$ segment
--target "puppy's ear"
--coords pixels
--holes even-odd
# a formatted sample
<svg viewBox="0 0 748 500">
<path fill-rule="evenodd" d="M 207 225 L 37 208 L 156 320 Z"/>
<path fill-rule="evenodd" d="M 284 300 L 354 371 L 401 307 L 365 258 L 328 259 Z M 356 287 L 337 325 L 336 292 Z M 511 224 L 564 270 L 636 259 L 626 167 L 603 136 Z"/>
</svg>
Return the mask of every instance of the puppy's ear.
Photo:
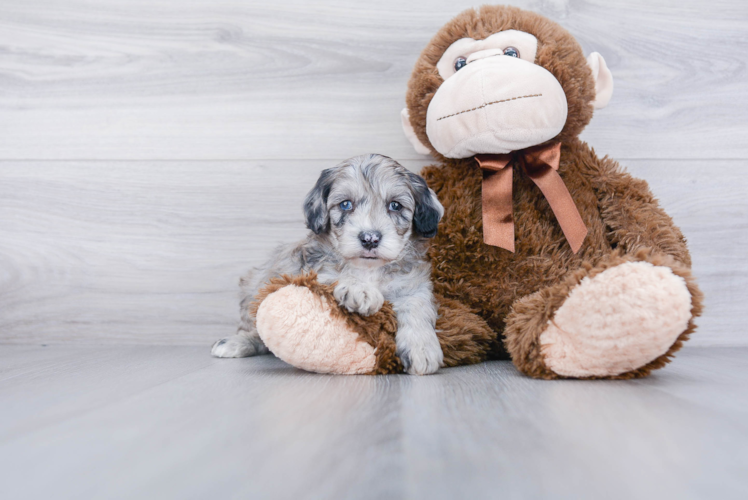
<svg viewBox="0 0 748 500">
<path fill-rule="evenodd" d="M 334 168 L 323 170 L 314 187 L 308 194 L 305 200 L 304 207 L 304 213 L 307 227 L 316 234 L 329 231 L 329 213 L 327 207 L 327 202 L 334 178 Z"/>
<path fill-rule="evenodd" d="M 423 237 L 430 238 L 434 237 L 437 233 L 438 224 L 444 213 L 444 209 L 433 190 L 429 189 L 423 178 L 408 171 L 408 176 L 412 187 L 415 203 L 415 208 L 413 220 L 414 229 L 417 234 Z"/>
</svg>

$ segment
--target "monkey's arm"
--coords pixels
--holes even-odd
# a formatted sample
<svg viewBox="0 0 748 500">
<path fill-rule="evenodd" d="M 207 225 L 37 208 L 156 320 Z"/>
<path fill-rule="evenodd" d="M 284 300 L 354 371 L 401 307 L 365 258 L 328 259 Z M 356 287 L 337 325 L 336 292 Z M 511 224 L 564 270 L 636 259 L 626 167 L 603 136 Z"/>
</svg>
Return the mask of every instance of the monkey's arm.
<svg viewBox="0 0 748 500">
<path fill-rule="evenodd" d="M 687 267 L 691 267 L 691 260 L 684 236 L 672 219 L 660 206 L 646 182 L 635 178 L 623 170 L 617 162 L 606 158 L 602 159 L 595 158 L 592 152 L 593 159 L 586 166 L 590 171 L 590 178 L 597 194 L 600 213 L 607 227 L 609 240 L 613 247 L 619 249 L 625 254 L 633 254 L 642 249 L 649 249 L 653 252 L 671 256 Z"/>
</svg>

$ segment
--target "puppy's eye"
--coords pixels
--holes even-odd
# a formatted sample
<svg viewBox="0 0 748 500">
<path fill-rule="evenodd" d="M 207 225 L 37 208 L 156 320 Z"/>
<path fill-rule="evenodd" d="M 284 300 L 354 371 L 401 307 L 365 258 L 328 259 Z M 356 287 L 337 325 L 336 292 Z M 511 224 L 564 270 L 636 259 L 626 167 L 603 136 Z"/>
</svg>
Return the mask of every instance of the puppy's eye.
<svg viewBox="0 0 748 500">
<path fill-rule="evenodd" d="M 467 60 L 464 56 L 461 56 L 457 57 L 454 63 L 454 68 L 455 72 L 456 72 L 463 68 L 467 64 Z"/>
<path fill-rule="evenodd" d="M 503 54 L 509 56 L 519 58 L 520 55 L 518 50 L 514 47 L 508 47 L 504 49 Z"/>
<path fill-rule="evenodd" d="M 352 210 L 353 206 L 352 202 L 349 200 L 345 200 L 339 204 L 340 209 L 344 211 L 348 211 Z"/>
<path fill-rule="evenodd" d="M 389 207 L 388 207 L 390 211 L 399 211 L 402 209 L 402 205 L 396 201 L 392 201 L 391 203 L 390 201 Z"/>
</svg>

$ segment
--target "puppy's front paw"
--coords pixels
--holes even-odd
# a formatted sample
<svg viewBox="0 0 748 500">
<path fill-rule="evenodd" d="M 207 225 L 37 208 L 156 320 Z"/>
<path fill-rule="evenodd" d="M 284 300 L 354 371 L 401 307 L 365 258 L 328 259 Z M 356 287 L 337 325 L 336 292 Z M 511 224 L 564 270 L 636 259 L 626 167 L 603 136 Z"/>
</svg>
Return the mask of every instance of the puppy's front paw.
<svg viewBox="0 0 748 500">
<path fill-rule="evenodd" d="M 383 305 L 384 301 L 383 295 L 377 288 L 360 283 L 340 283 L 336 287 L 333 293 L 335 298 L 340 305 L 349 311 L 357 313 L 363 316 L 369 316 L 379 311 Z"/>
<path fill-rule="evenodd" d="M 415 375 L 426 375 L 436 372 L 443 364 L 443 353 L 438 339 L 433 331 L 424 334 L 410 333 L 403 331 L 398 331 L 396 339 L 397 341 L 397 354 L 403 364 L 403 368 L 407 373 Z"/>
</svg>

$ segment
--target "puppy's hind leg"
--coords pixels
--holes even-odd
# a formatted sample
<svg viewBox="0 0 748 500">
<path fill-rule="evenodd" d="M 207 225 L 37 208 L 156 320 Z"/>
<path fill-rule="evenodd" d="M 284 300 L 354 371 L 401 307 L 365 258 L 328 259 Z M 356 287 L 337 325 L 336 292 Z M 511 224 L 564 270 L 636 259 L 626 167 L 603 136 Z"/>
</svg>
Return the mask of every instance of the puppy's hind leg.
<svg viewBox="0 0 748 500">
<path fill-rule="evenodd" d="M 258 335 L 256 331 L 250 332 L 240 329 L 236 335 L 219 340 L 212 345 L 211 354 L 216 357 L 223 358 L 235 358 L 255 356 L 269 353 L 268 349 Z"/>
<path fill-rule="evenodd" d="M 247 293 L 241 301 L 241 322 L 237 334 L 230 337 L 219 340 L 212 345 L 211 354 L 216 357 L 223 358 L 235 358 L 255 356 L 269 353 L 268 349 L 258 334 L 254 319 L 249 310 L 253 296 Z"/>
</svg>

